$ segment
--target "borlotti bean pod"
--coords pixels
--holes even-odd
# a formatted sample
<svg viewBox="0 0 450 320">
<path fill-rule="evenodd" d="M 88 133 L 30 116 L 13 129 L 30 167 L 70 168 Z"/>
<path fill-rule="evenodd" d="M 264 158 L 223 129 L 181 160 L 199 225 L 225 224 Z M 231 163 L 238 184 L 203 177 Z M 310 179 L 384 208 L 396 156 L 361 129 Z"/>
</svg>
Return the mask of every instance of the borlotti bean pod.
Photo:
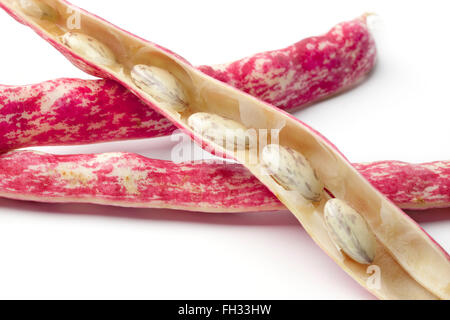
<svg viewBox="0 0 450 320">
<path fill-rule="evenodd" d="M 170 161 L 151 159 L 133 153 L 115 153 L 72 155 L 55 155 L 29 150 L 25 151 L 14 151 L 0 155 L 0 197 L 21 200 L 49 203 L 89 203 L 112 206 L 147 208 L 164 208 L 200 212 L 260 212 L 278 210 L 287 210 L 285 206 L 257 179 L 242 165 L 207 161 L 185 162 L 177 164 Z M 442 177 L 442 181 L 430 178 L 437 176 L 442 169 L 450 167 L 450 162 L 437 162 L 422 164 L 412 164 L 388 161 L 353 165 L 375 187 L 398 206 L 404 208 L 427 208 L 448 207 L 450 194 L 443 192 L 440 197 L 429 193 L 429 189 L 441 184 L 443 191 L 450 186 L 448 177 Z M 411 191 L 410 185 L 417 186 Z M 167 194 L 166 189 L 172 190 Z M 424 200 L 418 202 L 419 197 Z"/>
</svg>

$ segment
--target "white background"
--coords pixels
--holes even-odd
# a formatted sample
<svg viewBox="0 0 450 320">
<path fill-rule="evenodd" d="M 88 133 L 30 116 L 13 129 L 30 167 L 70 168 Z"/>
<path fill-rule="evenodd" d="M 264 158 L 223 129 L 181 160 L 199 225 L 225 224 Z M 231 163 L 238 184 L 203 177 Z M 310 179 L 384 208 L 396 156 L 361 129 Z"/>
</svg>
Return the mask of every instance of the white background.
<svg viewBox="0 0 450 320">
<path fill-rule="evenodd" d="M 78 298 L 279 299 L 373 299 L 315 245 L 296 220 L 288 213 L 232 214 L 205 214 L 168 211 L 127 209 L 89 205 L 52 205 L 13 201 L 0 199 L 0 298 Z M 375 12 L 380 16 L 374 30 L 379 48 L 379 64 L 370 78 L 358 88 L 299 112 L 297 116 L 320 131 L 332 141 L 354 162 L 392 159 L 415 162 L 450 159 L 450 107 L 448 98 L 450 66 L 448 32 L 450 28 L 447 1 L 289 1 L 285 0 L 267 1 L 210 1 L 72 0 L 76 4 L 132 32 L 178 52 L 196 65 L 228 62 L 257 52 L 285 47 L 306 37 L 323 33 L 339 22 L 352 19 L 365 12 Z M 33 33 L 2 12 L 0 16 L 1 43 L 0 60 L 0 81 L 4 84 L 27 84 L 59 77 L 89 78 L 69 63 L 51 47 Z M 154 141 L 125 142 L 91 146 L 39 149 L 56 153 L 86 153 L 116 151 L 131 151 L 158 158 L 167 158 L 172 144 L 168 138 Z M 450 250 L 450 209 L 410 213 L 446 250 Z"/>
</svg>

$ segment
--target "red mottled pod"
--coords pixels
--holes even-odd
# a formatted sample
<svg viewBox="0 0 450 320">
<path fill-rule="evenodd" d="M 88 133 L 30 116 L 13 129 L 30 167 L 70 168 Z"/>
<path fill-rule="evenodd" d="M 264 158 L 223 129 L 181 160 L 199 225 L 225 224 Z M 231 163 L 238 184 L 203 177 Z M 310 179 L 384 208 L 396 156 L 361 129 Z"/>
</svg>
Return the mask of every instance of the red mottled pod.
<svg viewBox="0 0 450 320">
<path fill-rule="evenodd" d="M 202 161 L 178 164 L 168 161 L 149 159 L 139 155 L 127 153 L 114 153 L 90 155 L 54 155 L 31 151 L 14 151 L 0 156 L 0 196 L 12 199 L 54 203 L 92 203 L 128 207 L 177 209 L 200 212 L 256 212 L 287 209 L 266 187 L 241 165 L 221 162 L 214 163 Z M 450 207 L 450 162 L 436 162 L 416 165 L 400 162 L 387 161 L 365 164 L 354 164 L 356 168 L 385 195 L 400 207 L 417 209 Z"/>
<path fill-rule="evenodd" d="M 340 266 L 357 281 L 380 298 L 391 299 L 409 298 L 426 299 L 450 298 L 450 269 L 449 256 L 418 225 L 378 191 L 361 175 L 329 141 L 308 126 L 278 109 L 204 74 L 170 51 L 128 33 L 85 11 L 79 9 L 61 0 L 49 0 L 43 1 L 58 12 L 58 18 L 52 21 L 45 20 L 28 15 L 17 0 L 0 0 L 1 6 L 18 20 L 29 26 L 61 52 L 78 67 L 89 73 L 118 81 L 137 96 L 150 107 L 163 115 L 203 147 L 220 155 L 235 159 L 243 165 L 271 191 L 298 219 L 317 244 Z M 235 127 L 232 122 L 238 123 L 248 129 L 249 134 L 268 137 L 266 142 L 259 139 L 244 148 L 224 148 L 210 137 L 212 124 L 207 122 L 214 118 L 226 130 L 234 131 Z M 367 228 L 359 228 L 355 225 L 347 225 L 345 221 L 352 221 L 347 209 L 340 228 L 350 228 L 351 233 L 343 234 L 337 223 L 331 226 L 333 232 L 338 234 L 338 238 L 331 237 L 325 222 L 324 209 L 331 196 L 342 201 L 367 223 Z M 373 259 L 369 262 L 382 272 L 379 286 L 370 285 L 367 266 L 348 254 L 351 236 L 355 231 L 358 239 L 375 238 Z M 307 179 L 308 175 L 300 174 L 305 167 L 311 167 L 318 180 L 305 181 L 313 190 L 317 189 L 316 181 L 324 186 L 323 194 L 314 201 L 305 198 L 302 191 L 291 185 L 288 190 L 274 178 L 272 173 L 277 172 L 286 176 L 290 173 Z M 262 151 L 267 144 L 277 144 L 281 147 L 301 154 L 307 162 L 295 157 L 281 161 L 270 161 L 272 167 L 268 168 L 268 161 L 264 161 Z M 201 124 L 202 129 L 190 127 L 189 119 L 199 112 L 214 115 Z M 70 39 L 75 31 L 70 29 L 66 22 L 75 12 L 81 20 L 76 31 L 76 39 Z M 173 99 L 167 92 L 177 92 L 176 87 L 181 87 L 184 94 Z M 154 79 L 144 83 L 132 78 L 137 71 L 146 79 Z M 323 51 L 327 50 L 329 43 L 318 43 Z M 166 73 L 155 73 L 153 68 L 165 69 Z M 90 40 L 83 45 L 79 34 Z M 114 64 L 110 58 L 109 51 L 114 55 Z M 348 46 L 356 45 L 349 41 Z M 172 76 L 169 82 L 167 74 Z"/>
</svg>

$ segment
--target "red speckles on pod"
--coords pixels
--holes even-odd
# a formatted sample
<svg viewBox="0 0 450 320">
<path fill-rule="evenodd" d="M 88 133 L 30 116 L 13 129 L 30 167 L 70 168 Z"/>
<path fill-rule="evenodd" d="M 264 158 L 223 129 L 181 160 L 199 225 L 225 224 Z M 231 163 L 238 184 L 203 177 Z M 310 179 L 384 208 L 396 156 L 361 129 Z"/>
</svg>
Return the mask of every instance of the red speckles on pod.
<svg viewBox="0 0 450 320">
<path fill-rule="evenodd" d="M 76 155 L 60 156 L 30 151 L 15 151 L 0 156 L 0 196 L 12 199 L 21 199 L 42 202 L 76 202 L 112 205 L 125 207 L 166 208 L 210 212 L 253 212 L 277 210 L 286 210 L 285 206 L 243 166 L 235 164 L 200 162 L 178 164 L 168 161 L 148 159 L 139 155 L 127 153 L 117 153 L 90 155 Z M 390 199 L 402 208 L 424 209 L 450 206 L 450 162 L 437 162 L 419 165 L 387 161 L 355 165 L 366 178 Z"/>
<path fill-rule="evenodd" d="M 339 24 L 323 36 L 308 38 L 284 49 L 259 54 L 231 63 L 212 67 L 206 66 L 199 67 L 200 70 L 213 77 L 283 109 L 294 109 L 324 98 L 353 86 L 361 81 L 367 73 L 371 71 L 376 61 L 376 46 L 373 38 L 367 27 L 366 16 L 351 21 Z"/>
<path fill-rule="evenodd" d="M 16 87 L 0 86 L 0 132 L 0 151 L 32 146 L 78 144 L 130 139 L 135 139 L 168 135 L 176 128 L 160 115 L 148 108 L 130 92 L 112 80 L 94 80 L 60 79 L 35 85 Z"/>
<path fill-rule="evenodd" d="M 406 209 L 413 209 L 417 210 L 435 208 L 444 208 L 450 206 L 450 161 L 440 161 L 423 164 L 410 164 L 398 161 L 381 161 L 367 164 L 355 164 L 355 168 L 371 181 L 374 186 L 386 195 L 400 207 Z"/>
<path fill-rule="evenodd" d="M 92 155 L 57 156 L 29 151 L 9 152 L 0 158 L 0 195 L 11 199 L 23 199 L 46 202 L 83 202 L 131 207 L 166 208 L 212 212 L 216 211 L 225 212 L 259 211 L 264 209 L 275 210 L 283 207 L 263 185 L 241 166 L 232 165 L 197 163 L 175 164 L 169 161 L 153 160 L 135 154 L 119 153 Z"/>
</svg>

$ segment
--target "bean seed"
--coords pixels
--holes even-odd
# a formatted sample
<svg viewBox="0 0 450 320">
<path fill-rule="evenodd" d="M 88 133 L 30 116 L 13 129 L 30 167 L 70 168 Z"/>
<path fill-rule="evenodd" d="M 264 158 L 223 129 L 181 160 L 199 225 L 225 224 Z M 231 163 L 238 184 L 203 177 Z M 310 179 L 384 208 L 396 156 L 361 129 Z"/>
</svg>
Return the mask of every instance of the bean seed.
<svg viewBox="0 0 450 320">
<path fill-rule="evenodd" d="M 163 69 L 154 66 L 142 65 L 137 65 L 132 68 L 131 75 L 133 81 L 138 87 L 151 96 L 157 101 L 170 107 L 176 111 L 181 112 L 185 111 L 188 105 L 186 94 L 181 83 L 169 72 Z"/>
<path fill-rule="evenodd" d="M 67 32 L 62 38 L 63 44 L 70 48 L 83 57 L 96 63 L 102 65 L 107 66 L 111 66 L 116 64 L 115 54 L 104 44 L 98 40 L 94 38 L 84 34 L 75 32 Z"/>
<path fill-rule="evenodd" d="M 337 199 L 331 199 L 326 204 L 324 209 L 325 217 L 325 222 L 330 236 L 337 246 L 347 254 L 352 259 L 362 264 L 371 264 L 375 258 L 376 248 L 376 241 L 374 236 L 363 217 L 355 210 L 344 201 Z"/>
<path fill-rule="evenodd" d="M 195 132 L 227 149 L 236 150 L 234 149 L 242 150 L 248 148 L 250 143 L 250 136 L 248 133 L 248 129 L 240 123 L 230 119 L 225 118 L 215 114 L 205 113 L 201 112 L 192 115 L 188 120 L 188 124 Z"/>
<path fill-rule="evenodd" d="M 318 178 L 314 170 L 310 165 L 307 159 L 301 154 L 295 150 L 277 145 L 268 145 L 263 149 L 262 156 L 262 164 L 272 176 L 274 180 L 287 190 L 299 192 L 305 199 L 313 201 L 320 201 L 323 190 L 323 185 Z"/>
</svg>

